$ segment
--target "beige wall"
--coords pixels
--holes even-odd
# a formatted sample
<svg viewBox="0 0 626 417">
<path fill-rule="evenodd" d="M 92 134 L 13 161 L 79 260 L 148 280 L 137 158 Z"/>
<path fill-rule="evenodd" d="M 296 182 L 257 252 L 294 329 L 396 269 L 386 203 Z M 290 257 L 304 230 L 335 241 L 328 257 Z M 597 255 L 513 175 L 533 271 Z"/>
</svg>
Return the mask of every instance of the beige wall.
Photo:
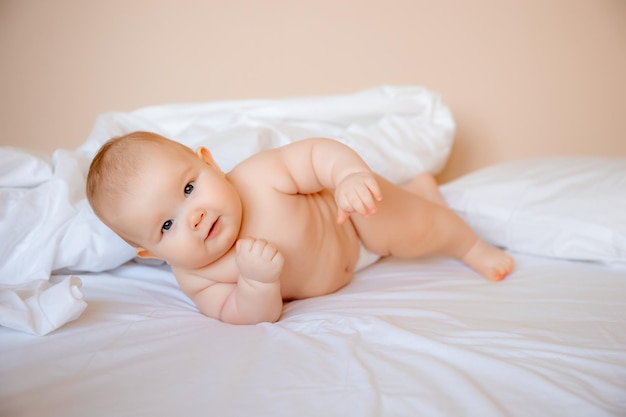
<svg viewBox="0 0 626 417">
<path fill-rule="evenodd" d="M 455 147 L 443 181 L 492 162 L 533 155 L 578 154 L 626 155 L 626 0 L 337 0 L 114 0 L 100 1 L 68 0 L 0 0 L 0 144 L 29 147 L 49 152 L 59 147 L 73 148 L 84 142 L 98 113 L 114 110 L 128 111 L 145 105 L 178 102 L 346 93 L 383 84 L 419 84 L 441 92 L 459 123 Z"/>
</svg>

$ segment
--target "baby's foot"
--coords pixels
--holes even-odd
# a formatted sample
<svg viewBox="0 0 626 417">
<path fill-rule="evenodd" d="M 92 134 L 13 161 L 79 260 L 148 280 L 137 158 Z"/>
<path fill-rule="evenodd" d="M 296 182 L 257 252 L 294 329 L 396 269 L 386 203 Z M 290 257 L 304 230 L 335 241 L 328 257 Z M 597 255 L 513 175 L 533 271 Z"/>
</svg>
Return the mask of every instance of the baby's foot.
<svg viewBox="0 0 626 417">
<path fill-rule="evenodd" d="M 506 275 L 512 272 L 514 264 L 513 258 L 507 253 L 502 250 L 491 245 L 479 239 L 461 260 L 487 278 L 494 281 L 500 281 L 504 279 Z"/>
</svg>

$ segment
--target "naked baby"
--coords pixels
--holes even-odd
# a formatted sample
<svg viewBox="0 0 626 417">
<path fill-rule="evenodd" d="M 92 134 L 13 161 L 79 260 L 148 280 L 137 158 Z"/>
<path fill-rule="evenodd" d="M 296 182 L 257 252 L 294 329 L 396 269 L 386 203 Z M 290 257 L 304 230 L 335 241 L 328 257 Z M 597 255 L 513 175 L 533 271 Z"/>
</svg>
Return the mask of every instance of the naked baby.
<svg viewBox="0 0 626 417">
<path fill-rule="evenodd" d="M 222 171 L 207 149 L 201 148 L 195 152 L 181 144 L 149 132 L 137 132 L 107 141 L 92 161 L 87 180 L 87 197 L 97 216 L 118 235 L 136 248 L 138 256 L 163 259 L 170 265 L 180 287 L 194 302 L 203 314 L 232 324 L 250 324 L 279 320 L 284 300 L 299 299 L 332 293 L 350 282 L 359 258 L 365 250 L 378 255 L 411 258 L 439 255 L 457 258 L 488 279 L 501 280 L 513 270 L 513 259 L 505 252 L 481 240 L 463 220 L 447 207 L 431 175 L 423 174 L 403 186 L 397 186 L 373 173 L 363 160 L 349 147 L 331 139 L 313 138 L 258 153 L 240 163 L 227 173 Z"/>
</svg>

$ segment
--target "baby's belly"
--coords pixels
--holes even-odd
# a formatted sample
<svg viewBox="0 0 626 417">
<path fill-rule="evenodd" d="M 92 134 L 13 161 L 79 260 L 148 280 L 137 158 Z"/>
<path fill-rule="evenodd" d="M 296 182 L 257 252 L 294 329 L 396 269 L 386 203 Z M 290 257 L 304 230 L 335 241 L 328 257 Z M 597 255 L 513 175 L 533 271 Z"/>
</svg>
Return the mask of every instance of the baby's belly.
<svg viewBox="0 0 626 417">
<path fill-rule="evenodd" d="M 333 253 L 313 249 L 310 253 L 311 257 L 305 260 L 303 259 L 285 267 L 281 278 L 281 289 L 283 298 L 287 300 L 307 298 L 333 293 L 346 285 L 351 281 L 358 256 L 359 246 L 357 244 L 344 246 Z"/>
<path fill-rule="evenodd" d="M 282 294 L 284 299 L 296 299 L 312 297 L 332 293 L 345 286 L 351 281 L 359 254 L 359 241 L 355 230 L 350 221 L 340 226 L 336 222 L 336 209 L 333 202 L 328 201 L 328 196 L 320 196 L 319 200 L 313 202 L 309 201 L 299 210 L 311 210 L 305 217 L 310 220 L 305 224 L 298 226 L 294 224 L 288 240 L 279 244 L 285 258 L 285 263 L 281 277 Z"/>
</svg>

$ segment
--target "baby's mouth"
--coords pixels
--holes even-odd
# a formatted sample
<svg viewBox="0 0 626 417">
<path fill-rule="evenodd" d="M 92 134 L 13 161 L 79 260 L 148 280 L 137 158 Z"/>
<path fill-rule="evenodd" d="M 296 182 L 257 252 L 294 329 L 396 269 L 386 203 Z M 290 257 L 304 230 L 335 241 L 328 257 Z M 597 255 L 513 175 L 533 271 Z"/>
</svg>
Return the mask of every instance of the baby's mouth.
<svg viewBox="0 0 626 417">
<path fill-rule="evenodd" d="M 208 239 L 213 235 L 217 228 L 217 227 L 220 217 L 218 217 L 211 226 L 208 232 L 206 239 Z"/>
</svg>

